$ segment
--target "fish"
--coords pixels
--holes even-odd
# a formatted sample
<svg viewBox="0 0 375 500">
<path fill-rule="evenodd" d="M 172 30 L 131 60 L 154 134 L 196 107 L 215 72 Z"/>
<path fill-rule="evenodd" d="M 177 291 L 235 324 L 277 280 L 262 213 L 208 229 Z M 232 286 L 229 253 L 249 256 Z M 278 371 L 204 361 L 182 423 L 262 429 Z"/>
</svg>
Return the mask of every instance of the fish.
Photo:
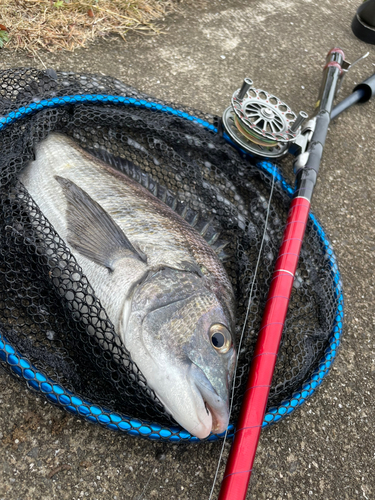
<svg viewBox="0 0 375 500">
<path fill-rule="evenodd" d="M 232 382 L 236 356 L 234 335 L 235 323 L 235 300 L 231 282 L 215 250 L 186 220 L 134 179 L 122 172 L 133 164 L 125 159 L 118 159 L 125 167 L 121 171 L 82 148 L 71 138 L 59 132 L 53 132 L 35 146 L 35 157 L 19 175 L 19 179 L 55 230 L 68 247 L 85 274 L 113 325 L 116 332 L 150 387 L 172 418 L 192 435 L 202 439 L 213 433 L 220 434 L 227 429 L 229 418 L 229 393 Z"/>
</svg>

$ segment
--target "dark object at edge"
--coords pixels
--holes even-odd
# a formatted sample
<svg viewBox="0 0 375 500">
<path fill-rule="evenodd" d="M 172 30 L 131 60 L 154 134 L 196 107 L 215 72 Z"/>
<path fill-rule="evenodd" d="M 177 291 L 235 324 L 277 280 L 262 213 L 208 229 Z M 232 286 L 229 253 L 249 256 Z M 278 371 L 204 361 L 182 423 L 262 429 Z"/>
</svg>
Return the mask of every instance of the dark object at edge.
<svg viewBox="0 0 375 500">
<path fill-rule="evenodd" d="M 375 0 L 366 0 L 357 10 L 356 14 L 353 19 L 351 27 L 354 34 L 361 40 L 367 43 L 375 44 Z"/>
</svg>

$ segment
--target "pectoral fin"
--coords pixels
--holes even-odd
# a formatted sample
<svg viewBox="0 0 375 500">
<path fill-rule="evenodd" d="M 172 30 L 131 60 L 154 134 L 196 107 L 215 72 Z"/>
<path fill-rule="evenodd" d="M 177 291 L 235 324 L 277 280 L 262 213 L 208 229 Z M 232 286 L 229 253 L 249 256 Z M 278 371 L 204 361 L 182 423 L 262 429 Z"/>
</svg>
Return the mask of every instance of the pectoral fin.
<svg viewBox="0 0 375 500">
<path fill-rule="evenodd" d="M 67 213 L 68 243 L 82 255 L 95 262 L 113 271 L 115 261 L 121 258 L 131 256 L 146 263 L 146 256 L 139 250 L 135 249 L 132 244 L 121 229 L 106 211 L 82 189 L 70 180 L 56 175 L 55 178 L 62 187 L 68 203 Z"/>
</svg>

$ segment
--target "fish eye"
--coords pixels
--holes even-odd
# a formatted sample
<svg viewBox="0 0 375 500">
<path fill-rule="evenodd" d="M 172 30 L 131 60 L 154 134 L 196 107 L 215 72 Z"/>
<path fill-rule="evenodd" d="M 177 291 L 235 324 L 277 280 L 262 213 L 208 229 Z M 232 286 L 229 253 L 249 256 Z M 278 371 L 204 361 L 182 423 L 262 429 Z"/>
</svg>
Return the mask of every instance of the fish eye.
<svg viewBox="0 0 375 500">
<path fill-rule="evenodd" d="M 220 353 L 224 354 L 228 352 L 232 346 L 232 340 L 231 335 L 228 329 L 224 325 L 220 324 L 215 324 L 210 327 L 209 333 L 212 346 Z"/>
</svg>

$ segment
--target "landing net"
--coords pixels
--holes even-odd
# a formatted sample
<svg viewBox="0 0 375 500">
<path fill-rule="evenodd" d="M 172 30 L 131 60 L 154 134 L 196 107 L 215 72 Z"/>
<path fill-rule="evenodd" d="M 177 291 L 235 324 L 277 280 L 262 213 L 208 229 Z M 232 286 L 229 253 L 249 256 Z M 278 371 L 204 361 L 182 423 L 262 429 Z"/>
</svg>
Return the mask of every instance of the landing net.
<svg viewBox="0 0 375 500">
<path fill-rule="evenodd" d="M 175 423 L 164 409 L 116 335 L 113 326 L 90 284 L 64 242 L 54 230 L 16 177 L 34 157 L 34 146 L 53 131 L 59 131 L 71 137 L 86 150 L 116 166 L 116 158 L 126 158 L 132 164 L 125 173 L 163 197 L 168 205 L 178 199 L 177 210 L 189 222 L 212 220 L 210 227 L 220 230 L 220 239 L 229 242 L 224 250 L 226 255 L 225 266 L 233 285 L 237 302 L 237 336 L 241 332 L 249 299 L 249 289 L 254 279 L 253 294 L 236 376 L 232 420 L 228 429 L 231 435 L 238 414 L 253 351 L 288 210 L 292 190 L 273 163 L 248 158 L 234 149 L 221 133 L 218 118 L 189 108 L 169 104 L 141 93 L 117 80 L 107 77 L 30 69 L 0 71 L 0 362 L 4 369 L 54 404 L 88 420 L 118 430 L 159 440 L 199 441 Z M 336 354 L 342 332 L 343 300 L 340 277 L 333 250 L 318 220 L 311 213 L 296 275 L 264 425 L 279 421 L 310 397 L 328 372 Z M 254 278 L 254 272 L 265 227 L 271 183 L 274 174 L 274 188 L 259 268 Z M 208 241 L 213 237 L 197 227 Z M 215 434 L 207 440 L 220 439 Z"/>
</svg>

